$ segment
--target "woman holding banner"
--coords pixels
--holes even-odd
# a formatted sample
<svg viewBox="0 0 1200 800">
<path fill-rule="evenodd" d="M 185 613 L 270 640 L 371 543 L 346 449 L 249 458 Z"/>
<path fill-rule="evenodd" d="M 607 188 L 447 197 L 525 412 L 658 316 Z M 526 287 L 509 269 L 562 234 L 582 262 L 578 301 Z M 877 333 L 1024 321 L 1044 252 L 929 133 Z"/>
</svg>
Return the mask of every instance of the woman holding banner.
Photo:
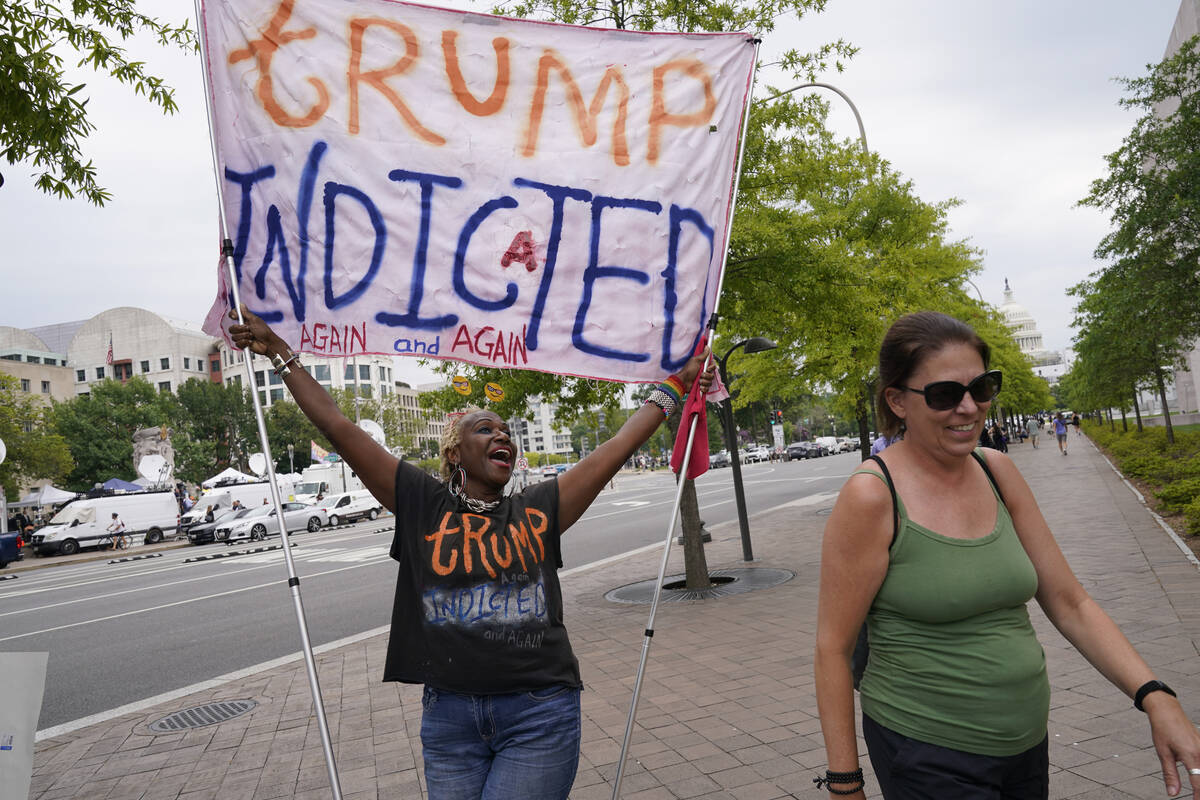
<svg viewBox="0 0 1200 800">
<path fill-rule="evenodd" d="M 269 357 L 298 404 L 382 504 L 397 515 L 391 554 L 400 564 L 383 680 L 425 684 L 421 736 L 429 800 L 566 798 L 575 778 L 580 746 L 580 671 L 565 630 L 557 569 L 561 566 L 560 535 L 580 518 L 605 485 L 671 413 L 697 377 L 706 392 L 714 370 L 702 371 L 705 355 L 692 358 L 678 375 L 670 376 L 614 436 L 565 473 L 505 497 L 516 453 L 506 423 L 490 410 L 471 410 L 446 427 L 441 446 L 443 484 L 388 452 L 342 414 L 328 393 L 298 363 L 299 357 L 265 323 L 242 306 L 244 322 L 228 329 L 235 346 Z"/>
<path fill-rule="evenodd" d="M 1075 577 L 1027 485 L 1007 455 L 975 446 L 1002 381 L 999 371 L 989 369 L 989 347 L 968 325 L 943 314 L 923 312 L 900 318 L 886 334 L 880 350 L 877 406 L 881 432 L 903 437 L 847 480 L 826 526 L 822 552 L 815 672 L 817 699 L 830 770 L 819 780 L 833 796 L 863 798 L 864 782 L 856 744 L 851 655 L 864 618 L 869 632 L 870 655 L 860 685 L 863 737 L 884 798 L 955 798 L 959 800 L 1035 799 L 1048 797 L 1048 718 L 1050 695 L 1044 653 L 1030 621 L 1026 603 L 1035 598 L 1053 625 L 1146 716 L 1170 797 L 1182 788 L 1176 762 L 1186 767 L 1192 796 L 1200 799 L 1200 737 L 1179 703 Z"/>
</svg>

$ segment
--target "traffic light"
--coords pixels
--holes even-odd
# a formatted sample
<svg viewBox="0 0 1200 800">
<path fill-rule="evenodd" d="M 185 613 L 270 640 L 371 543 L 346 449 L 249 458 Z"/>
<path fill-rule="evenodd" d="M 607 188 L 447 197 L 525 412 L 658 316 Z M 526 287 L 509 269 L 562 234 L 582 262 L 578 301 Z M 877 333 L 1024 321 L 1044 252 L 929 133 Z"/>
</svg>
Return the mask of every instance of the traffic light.
<svg viewBox="0 0 1200 800">
<path fill-rule="evenodd" d="M 771 416 L 771 420 L 773 423 L 782 424 L 783 422 L 783 414 L 782 410 L 777 409 L 772 411 Z"/>
</svg>

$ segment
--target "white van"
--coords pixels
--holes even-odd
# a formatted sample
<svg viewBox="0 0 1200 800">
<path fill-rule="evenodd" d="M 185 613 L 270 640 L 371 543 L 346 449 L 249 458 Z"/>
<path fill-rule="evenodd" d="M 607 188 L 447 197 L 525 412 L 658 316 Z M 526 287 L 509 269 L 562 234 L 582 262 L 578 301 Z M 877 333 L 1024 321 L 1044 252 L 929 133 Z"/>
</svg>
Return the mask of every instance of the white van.
<svg viewBox="0 0 1200 800">
<path fill-rule="evenodd" d="M 109 538 L 108 526 L 112 523 L 112 513 L 117 513 L 126 526 L 125 534 L 135 545 L 141 539 L 148 545 L 162 541 L 165 535 L 176 535 L 179 521 L 178 506 L 174 494 L 169 491 L 156 491 L 77 499 L 66 505 L 42 528 L 33 532 L 31 542 L 38 555 L 58 554 L 71 555 L 83 548 L 99 546 Z"/>
<path fill-rule="evenodd" d="M 320 501 L 315 505 L 327 512 L 329 525 L 333 526 L 365 517 L 372 520 L 378 517 L 384 510 L 380 502 L 367 490 L 360 490 L 329 496 Z"/>
<path fill-rule="evenodd" d="M 247 508 L 254 508 L 271 502 L 270 484 L 265 481 L 252 483 L 232 484 L 217 487 L 205 491 L 192 508 L 181 517 L 180 524 L 182 531 L 186 533 L 191 526 L 204 520 L 207 508 L 211 505 L 217 515 L 231 508 L 234 501 L 238 501 Z M 278 478 L 281 494 L 281 499 L 285 502 L 290 499 L 293 489 L 290 479 Z"/>
</svg>

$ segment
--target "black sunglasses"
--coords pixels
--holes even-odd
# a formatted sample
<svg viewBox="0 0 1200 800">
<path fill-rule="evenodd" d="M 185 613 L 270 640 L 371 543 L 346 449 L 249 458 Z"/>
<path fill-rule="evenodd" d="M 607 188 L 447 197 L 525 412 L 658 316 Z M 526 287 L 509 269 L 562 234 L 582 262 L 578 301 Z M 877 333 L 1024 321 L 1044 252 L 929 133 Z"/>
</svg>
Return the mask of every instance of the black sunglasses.
<svg viewBox="0 0 1200 800">
<path fill-rule="evenodd" d="M 990 403 L 998 394 L 1002 385 L 1002 373 L 998 370 L 991 370 L 978 376 L 965 385 L 954 381 L 940 381 L 929 383 L 922 389 L 916 389 L 906 386 L 900 388 L 923 395 L 929 408 L 938 411 L 952 410 L 958 406 L 967 392 L 971 394 L 972 399 L 978 404 Z"/>
</svg>

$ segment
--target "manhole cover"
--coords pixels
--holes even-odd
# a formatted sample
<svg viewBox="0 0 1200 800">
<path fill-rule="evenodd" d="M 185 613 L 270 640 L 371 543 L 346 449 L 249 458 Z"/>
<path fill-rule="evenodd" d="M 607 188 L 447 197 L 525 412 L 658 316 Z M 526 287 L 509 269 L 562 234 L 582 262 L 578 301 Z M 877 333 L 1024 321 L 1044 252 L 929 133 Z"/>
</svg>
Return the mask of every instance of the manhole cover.
<svg viewBox="0 0 1200 800">
<path fill-rule="evenodd" d="M 154 722 L 149 725 L 150 730 L 159 733 L 168 733 L 220 723 L 249 712 L 259 704 L 253 700 L 230 700 L 210 703 L 176 712 Z"/>
<path fill-rule="evenodd" d="M 661 601 L 670 602 L 697 599 L 715 598 L 773 587 L 795 578 L 795 573 L 789 570 L 772 568 L 732 568 L 710 572 L 710 578 L 714 585 L 710 589 L 694 590 L 673 587 L 685 587 L 686 576 L 682 574 L 669 576 L 664 579 Z M 655 578 L 619 587 L 606 593 L 604 598 L 612 602 L 630 604 L 652 604 L 655 587 Z"/>
</svg>

